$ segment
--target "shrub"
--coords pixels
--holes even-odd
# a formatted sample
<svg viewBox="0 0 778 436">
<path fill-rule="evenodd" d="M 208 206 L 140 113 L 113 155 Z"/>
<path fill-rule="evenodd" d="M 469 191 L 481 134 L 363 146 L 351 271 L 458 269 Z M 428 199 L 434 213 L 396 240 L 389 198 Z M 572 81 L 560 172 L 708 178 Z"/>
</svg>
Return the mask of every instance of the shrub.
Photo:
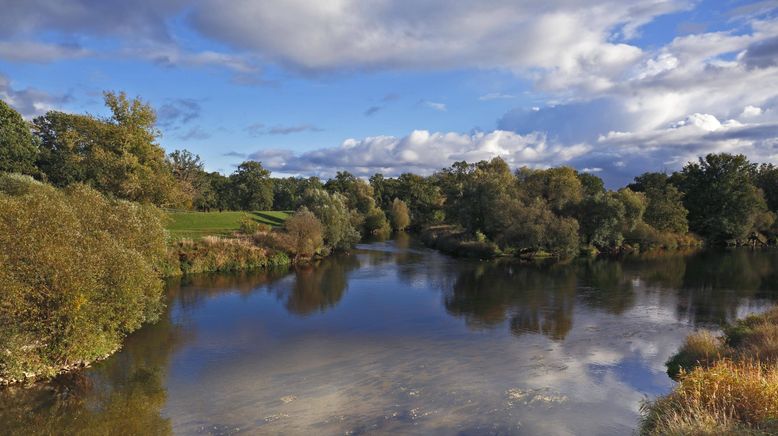
<svg viewBox="0 0 778 436">
<path fill-rule="evenodd" d="M 157 208 L 127 202 L 110 200 L 89 187 L 77 185 L 61 190 L 20 175 L 0 174 L 0 288 L 4 292 L 0 308 L 0 381 L 9 382 L 54 375 L 59 370 L 104 357 L 118 348 L 124 336 L 145 322 L 156 320 L 162 306 L 163 286 L 157 270 L 165 254 L 165 232 Z"/>
<path fill-rule="evenodd" d="M 298 258 L 309 258 L 318 253 L 323 246 L 322 225 L 315 215 L 304 207 L 299 210 L 291 217 L 286 220 L 285 225 L 286 234 L 291 238 L 292 253 Z"/>
</svg>

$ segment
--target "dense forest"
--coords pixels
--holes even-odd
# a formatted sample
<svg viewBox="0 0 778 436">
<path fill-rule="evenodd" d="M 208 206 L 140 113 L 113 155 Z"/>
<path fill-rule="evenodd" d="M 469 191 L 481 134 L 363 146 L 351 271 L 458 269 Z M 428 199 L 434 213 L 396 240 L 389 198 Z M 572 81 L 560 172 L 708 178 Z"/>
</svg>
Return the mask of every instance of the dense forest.
<svg viewBox="0 0 778 436">
<path fill-rule="evenodd" d="M 60 188 L 83 183 L 111 197 L 164 207 L 200 210 L 297 210 L 304 206 L 322 223 L 324 244 L 332 248 L 347 248 L 361 237 L 384 234 L 408 227 L 429 232 L 440 247 L 484 257 L 499 254 L 571 256 L 581 251 L 596 252 L 641 248 L 670 248 L 697 244 L 702 240 L 713 244 L 776 243 L 778 202 L 778 167 L 772 164 L 754 164 L 742 155 L 710 154 L 674 173 L 645 173 L 620 190 L 607 190 L 599 177 L 567 167 L 536 169 L 523 167 L 514 171 L 500 158 L 475 163 L 457 162 L 428 176 L 405 173 L 393 178 L 375 174 L 366 181 L 342 170 L 326 182 L 316 177 L 273 178 L 261 162 L 243 161 L 230 176 L 205 171 L 201 157 L 182 149 L 167 154 L 159 144 L 154 108 L 142 101 L 107 91 L 104 101 L 112 116 L 100 117 L 52 111 L 28 123 L 8 105 L 0 102 L 0 171 L 26 174 Z"/>
</svg>

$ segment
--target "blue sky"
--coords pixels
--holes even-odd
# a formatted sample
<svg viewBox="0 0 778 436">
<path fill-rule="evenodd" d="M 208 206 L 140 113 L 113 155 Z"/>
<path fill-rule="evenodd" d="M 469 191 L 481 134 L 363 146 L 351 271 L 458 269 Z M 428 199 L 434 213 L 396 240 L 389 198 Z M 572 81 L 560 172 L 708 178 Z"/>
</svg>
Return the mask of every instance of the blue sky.
<svg viewBox="0 0 778 436">
<path fill-rule="evenodd" d="M 227 4 L 213 0 L 140 0 L 129 3 L 93 0 L 0 0 L 0 97 L 30 118 L 52 109 L 103 114 L 101 91 L 117 89 L 150 102 L 158 111 L 162 145 L 169 151 L 183 147 L 201 155 L 209 169 L 230 173 L 243 159 L 259 159 L 278 174 L 327 176 L 342 168 L 363 176 L 379 171 L 392 176 L 405 171 L 428 173 L 458 160 L 475 160 L 503 156 L 513 167 L 567 165 L 602 176 L 613 187 L 644 171 L 673 170 L 701 154 L 721 151 L 744 153 L 756 161 L 778 162 L 778 1 L 608 0 L 491 1 L 441 0 L 398 1 L 378 0 L 285 1 L 237 0 Z"/>
</svg>

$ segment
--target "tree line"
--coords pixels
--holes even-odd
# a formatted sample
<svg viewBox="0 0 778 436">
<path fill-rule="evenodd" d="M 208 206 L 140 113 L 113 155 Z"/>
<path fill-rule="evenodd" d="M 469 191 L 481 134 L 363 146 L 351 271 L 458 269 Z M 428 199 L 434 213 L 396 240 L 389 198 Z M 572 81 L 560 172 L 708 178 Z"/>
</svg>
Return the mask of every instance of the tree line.
<svg viewBox="0 0 778 436">
<path fill-rule="evenodd" d="M 229 175 L 206 171 L 200 157 L 184 149 L 167 154 L 157 141 L 159 137 L 154 109 L 140 99 L 130 99 L 123 93 L 105 92 L 104 99 L 111 116 L 101 117 L 52 111 L 27 123 L 8 105 L 0 101 L 0 171 L 26 174 L 61 188 L 81 182 L 111 197 L 170 208 L 205 210 L 297 210 L 303 207 L 321 223 L 324 243 L 333 248 L 347 248 L 361 237 L 384 234 L 408 227 L 423 229 L 444 225 L 461 240 L 475 242 L 501 253 L 571 255 L 583 249 L 604 251 L 639 246 L 672 248 L 696 243 L 700 239 L 713 243 L 761 243 L 776 242 L 778 203 L 778 167 L 769 163 L 757 165 L 742 155 L 709 154 L 673 173 L 644 173 L 623 189 L 607 190 L 599 177 L 567 167 L 543 169 L 520 168 L 514 171 L 500 158 L 475 163 L 457 162 L 428 176 L 406 173 L 394 178 L 376 174 L 365 181 L 344 170 L 325 182 L 317 177 L 274 178 L 261 162 L 244 161 Z"/>
</svg>

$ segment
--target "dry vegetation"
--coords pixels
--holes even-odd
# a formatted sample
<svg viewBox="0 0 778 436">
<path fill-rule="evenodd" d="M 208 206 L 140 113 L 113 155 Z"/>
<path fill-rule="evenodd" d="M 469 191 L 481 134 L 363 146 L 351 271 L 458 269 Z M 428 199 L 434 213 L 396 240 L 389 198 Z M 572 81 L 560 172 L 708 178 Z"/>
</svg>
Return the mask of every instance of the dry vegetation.
<svg viewBox="0 0 778 436">
<path fill-rule="evenodd" d="M 778 434 L 778 307 L 764 314 L 747 317 L 726 328 L 724 337 L 719 338 L 709 332 L 701 331 L 689 336 L 679 352 L 668 361 L 668 373 L 680 381 L 672 393 L 643 406 L 644 417 L 641 429 L 642 435 L 759 435 Z"/>
</svg>

